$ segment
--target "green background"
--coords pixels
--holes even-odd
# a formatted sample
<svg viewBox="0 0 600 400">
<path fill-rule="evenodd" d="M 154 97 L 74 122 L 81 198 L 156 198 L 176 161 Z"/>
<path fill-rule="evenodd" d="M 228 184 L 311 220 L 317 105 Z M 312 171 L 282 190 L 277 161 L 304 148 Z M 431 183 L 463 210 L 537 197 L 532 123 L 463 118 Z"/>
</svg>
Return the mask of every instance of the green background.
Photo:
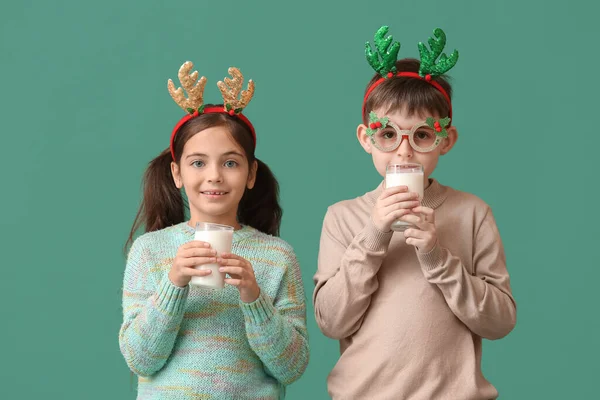
<svg viewBox="0 0 600 400">
<path fill-rule="evenodd" d="M 451 72 L 455 89 L 454 108 L 460 139 L 453 151 L 443 158 L 434 174 L 442 183 L 477 194 L 492 206 L 505 244 L 514 295 L 518 303 L 517 328 L 503 340 L 484 343 L 483 373 L 499 390 L 502 399 L 590 399 L 597 391 L 600 326 L 598 319 L 598 186 L 595 172 L 598 143 L 598 3 L 578 1 L 547 2 L 515 0 L 496 2 L 470 1 L 337 2 L 315 1 L 284 2 L 232 1 L 189 2 L 133 1 L 18 1 L 0 5 L 0 111 L 2 240 L 0 397 L 4 399 L 135 399 L 135 383 L 120 353 L 117 337 L 121 319 L 122 248 L 138 205 L 141 179 L 146 163 L 167 146 L 171 129 L 182 114 L 168 94 L 166 82 L 188 58 L 209 81 L 204 99 L 220 100 L 216 83 L 232 64 L 257 83 L 256 95 L 246 113 L 258 130 L 258 156 L 273 168 L 281 184 L 284 213 L 282 235 L 298 252 L 310 306 L 322 218 L 329 204 L 367 192 L 380 182 L 377 173 L 355 138 L 364 88 L 372 72 L 364 58 L 364 44 L 381 24 L 389 24 L 394 37 L 402 42 L 401 56 L 418 56 L 416 42 L 426 40 L 438 25 L 448 33 L 447 50 L 460 49 L 460 61 Z M 312 357 L 305 375 L 289 388 L 289 399 L 327 399 L 326 378 L 338 355 L 337 343 L 318 332 L 311 305 L 307 313 Z"/>
</svg>

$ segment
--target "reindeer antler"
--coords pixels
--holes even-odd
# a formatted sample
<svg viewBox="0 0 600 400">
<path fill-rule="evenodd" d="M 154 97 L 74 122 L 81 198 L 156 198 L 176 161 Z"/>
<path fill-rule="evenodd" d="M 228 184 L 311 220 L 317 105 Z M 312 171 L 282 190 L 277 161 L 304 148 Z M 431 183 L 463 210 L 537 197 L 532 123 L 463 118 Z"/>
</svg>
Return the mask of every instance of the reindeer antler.
<svg viewBox="0 0 600 400">
<path fill-rule="evenodd" d="M 419 74 L 423 77 L 427 75 L 435 76 L 443 74 L 455 66 L 458 59 L 458 51 L 454 49 L 449 58 L 442 52 L 446 43 L 446 36 L 443 30 L 437 27 L 434 31 L 434 37 L 430 37 L 428 41 L 431 51 L 429 51 L 423 43 L 419 42 L 418 46 L 420 54 L 420 65 Z M 440 57 L 439 61 L 435 62 L 438 57 Z"/>
<path fill-rule="evenodd" d="M 224 83 L 222 80 L 216 83 L 222 94 L 225 108 L 228 111 L 232 111 L 236 114 L 240 113 L 248 104 L 252 98 L 254 93 L 254 83 L 251 79 L 248 82 L 247 90 L 242 90 L 243 82 L 243 76 L 239 69 L 231 67 L 227 70 L 233 79 L 228 78 L 224 78 Z M 239 96 L 241 90 L 241 98 L 238 100 L 238 94 Z"/>
<path fill-rule="evenodd" d="M 182 86 L 176 89 L 174 83 L 170 78 L 168 81 L 168 89 L 171 96 L 176 103 L 183 109 L 187 111 L 191 114 L 197 110 L 201 112 L 203 105 L 203 93 L 206 82 L 206 78 L 203 75 L 198 81 L 198 72 L 196 71 L 190 73 L 193 67 L 193 62 L 187 61 L 179 68 L 178 76 Z M 182 87 L 184 88 L 188 95 L 187 99 L 185 98 Z"/>
<path fill-rule="evenodd" d="M 374 38 L 376 52 L 374 53 L 369 42 L 366 42 L 366 47 L 365 51 L 367 60 L 373 69 L 382 76 L 384 76 L 389 72 L 395 73 L 397 69 L 395 65 L 400 47 L 400 42 L 394 41 L 392 36 L 385 37 L 389 28 L 388 26 L 382 26 L 376 31 Z"/>
</svg>

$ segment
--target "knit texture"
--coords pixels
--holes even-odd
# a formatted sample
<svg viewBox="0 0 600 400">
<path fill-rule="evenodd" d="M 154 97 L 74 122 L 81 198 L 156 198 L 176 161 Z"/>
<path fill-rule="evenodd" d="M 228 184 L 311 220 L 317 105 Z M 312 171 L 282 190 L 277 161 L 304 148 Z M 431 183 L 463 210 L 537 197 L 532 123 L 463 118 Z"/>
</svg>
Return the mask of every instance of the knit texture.
<svg viewBox="0 0 600 400">
<path fill-rule="evenodd" d="M 488 400 L 498 397 L 498 391 L 484 376 L 481 369 L 482 339 L 499 339 L 508 334 L 516 324 L 516 305 L 512 295 L 503 246 L 490 207 L 474 195 L 449 188 L 432 179 L 424 194 L 423 205 L 435 209 L 435 221 L 438 243 L 429 253 L 419 253 L 412 245 L 407 245 L 402 232 L 380 232 L 372 222 L 370 215 L 378 197 L 382 191 L 382 186 L 358 198 L 337 203 L 329 208 L 324 220 L 319 253 L 318 270 L 314 277 L 315 289 L 313 296 L 317 323 L 325 335 L 340 341 L 340 358 L 328 377 L 328 392 L 333 399 Z"/>
<path fill-rule="evenodd" d="M 248 226 L 234 232 L 231 252 L 246 259 L 252 264 L 261 293 L 255 302 L 246 304 L 240 301 L 239 291 L 228 284 L 222 291 L 191 286 L 180 288 L 170 282 L 168 274 L 178 248 L 194 238 L 194 230 L 185 222 L 162 230 L 144 234 L 135 240 L 129 253 L 124 277 L 123 294 L 123 307 L 124 319 L 119 336 L 120 349 L 130 369 L 138 376 L 138 399 L 283 399 L 286 386 L 298 379 L 305 370 L 309 357 L 305 297 L 299 265 L 291 246 L 281 239 L 268 235 Z"/>
</svg>

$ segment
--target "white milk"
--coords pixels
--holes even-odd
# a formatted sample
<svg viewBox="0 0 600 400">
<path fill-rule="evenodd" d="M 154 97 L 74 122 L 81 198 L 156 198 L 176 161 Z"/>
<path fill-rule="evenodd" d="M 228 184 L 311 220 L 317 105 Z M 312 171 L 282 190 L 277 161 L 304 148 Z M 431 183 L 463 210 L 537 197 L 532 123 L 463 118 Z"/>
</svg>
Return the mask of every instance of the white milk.
<svg viewBox="0 0 600 400">
<path fill-rule="evenodd" d="M 422 200 L 424 193 L 424 176 L 422 172 L 406 172 L 404 173 L 390 173 L 386 174 L 386 183 L 385 181 L 386 188 L 401 186 L 407 186 L 409 192 L 419 193 L 419 200 Z"/>
<path fill-rule="evenodd" d="M 407 186 L 409 192 L 418 193 L 420 202 L 423 198 L 424 194 L 424 176 L 423 172 L 414 172 L 395 172 L 387 173 L 385 181 L 386 188 L 401 186 Z M 391 224 L 391 229 L 395 231 L 404 231 L 412 224 L 402 221 L 396 221 Z"/>
<path fill-rule="evenodd" d="M 216 257 L 220 256 L 223 253 L 227 253 L 231 252 L 233 234 L 233 230 L 207 230 L 203 231 L 197 230 L 195 233 L 195 240 L 197 240 L 209 243 L 211 246 L 217 253 Z M 219 269 L 220 265 L 215 263 L 216 264 L 204 264 L 196 267 L 196 269 L 209 269 L 213 272 L 210 275 L 202 277 L 196 276 L 192 277 L 190 283 L 191 285 L 207 287 L 217 289 L 222 289 L 224 286 L 225 273 L 220 272 Z"/>
</svg>

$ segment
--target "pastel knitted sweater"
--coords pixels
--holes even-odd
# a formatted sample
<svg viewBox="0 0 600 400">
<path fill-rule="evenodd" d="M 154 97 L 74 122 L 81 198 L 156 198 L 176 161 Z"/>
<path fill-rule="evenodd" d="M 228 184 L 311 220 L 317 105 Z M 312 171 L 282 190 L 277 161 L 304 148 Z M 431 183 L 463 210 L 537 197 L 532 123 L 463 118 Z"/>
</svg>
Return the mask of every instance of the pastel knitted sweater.
<svg viewBox="0 0 600 400">
<path fill-rule="evenodd" d="M 124 277 L 123 298 L 124 319 L 119 336 L 120 349 L 130 369 L 138 376 L 138 399 L 278 399 L 284 397 L 285 387 L 299 378 L 305 370 L 309 357 L 304 290 L 298 263 L 291 246 L 281 239 L 263 233 L 249 226 L 244 226 L 233 234 L 232 252 L 246 259 L 252 264 L 261 293 L 254 303 L 242 303 L 237 288 L 227 285 L 222 291 L 188 286 L 181 289 L 170 282 L 168 274 L 178 248 L 194 238 L 194 229 L 185 222 L 165 229 L 144 234 L 135 240 L 129 253 Z"/>
</svg>

